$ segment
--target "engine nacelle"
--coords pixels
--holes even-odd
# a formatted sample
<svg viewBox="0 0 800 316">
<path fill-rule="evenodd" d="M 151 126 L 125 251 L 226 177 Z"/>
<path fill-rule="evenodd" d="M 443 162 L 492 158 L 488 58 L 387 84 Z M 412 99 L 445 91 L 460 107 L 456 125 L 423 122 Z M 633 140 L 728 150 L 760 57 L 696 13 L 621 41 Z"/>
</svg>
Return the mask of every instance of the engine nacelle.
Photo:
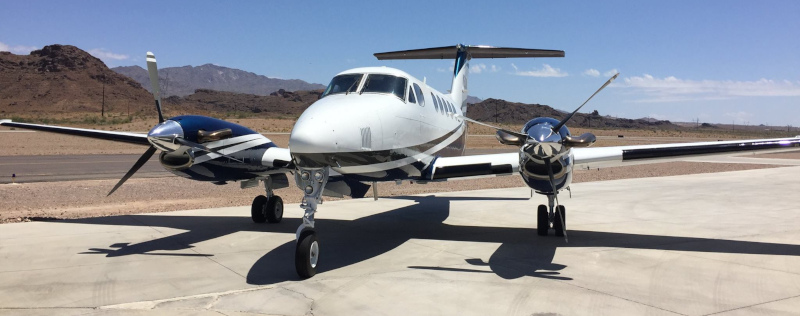
<svg viewBox="0 0 800 316">
<path fill-rule="evenodd" d="M 159 156 L 159 161 L 163 167 L 171 171 L 179 171 L 184 170 L 190 167 L 194 164 L 194 152 L 190 149 L 186 149 L 188 150 L 168 152 L 164 151 Z"/>
</svg>

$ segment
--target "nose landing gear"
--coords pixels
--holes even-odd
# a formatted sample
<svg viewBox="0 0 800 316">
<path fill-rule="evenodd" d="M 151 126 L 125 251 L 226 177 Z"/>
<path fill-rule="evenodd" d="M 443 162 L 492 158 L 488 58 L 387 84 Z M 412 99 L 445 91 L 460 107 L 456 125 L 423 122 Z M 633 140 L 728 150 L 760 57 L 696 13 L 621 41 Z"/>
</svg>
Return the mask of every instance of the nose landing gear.
<svg viewBox="0 0 800 316">
<path fill-rule="evenodd" d="M 537 234 L 540 236 L 547 236 L 551 225 L 554 231 L 555 236 L 564 237 L 564 234 L 566 226 L 566 211 L 563 205 L 554 206 L 554 195 L 548 195 L 549 208 L 547 205 L 539 205 L 537 209 Z"/>
<path fill-rule="evenodd" d="M 304 279 L 312 277 L 316 274 L 320 252 L 320 245 L 316 233 L 314 216 L 316 212 L 318 204 L 322 204 L 322 193 L 328 180 L 329 172 L 329 167 L 317 169 L 309 169 L 301 168 L 295 174 L 295 179 L 298 186 L 303 190 L 304 194 L 303 203 L 299 206 L 305 210 L 302 223 L 298 228 L 296 232 L 296 239 L 295 264 L 296 270 L 299 276 Z"/>
</svg>

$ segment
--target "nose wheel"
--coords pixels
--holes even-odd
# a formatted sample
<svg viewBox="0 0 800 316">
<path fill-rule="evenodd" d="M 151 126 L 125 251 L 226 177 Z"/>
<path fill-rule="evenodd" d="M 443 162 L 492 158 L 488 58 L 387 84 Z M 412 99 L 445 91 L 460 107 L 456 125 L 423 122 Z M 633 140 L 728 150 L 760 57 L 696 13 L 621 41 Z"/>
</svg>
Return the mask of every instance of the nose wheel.
<svg viewBox="0 0 800 316">
<path fill-rule="evenodd" d="M 554 231 L 555 236 L 561 237 L 565 237 L 566 219 L 566 208 L 562 205 L 553 206 L 552 203 L 549 208 L 547 205 L 539 205 L 537 209 L 537 234 L 540 236 L 547 236 L 551 225 Z"/>
<path fill-rule="evenodd" d="M 319 256 L 319 243 L 315 231 L 311 229 L 304 231 L 301 235 L 296 244 L 295 261 L 296 271 L 301 278 L 306 279 L 314 276 L 316 273 Z"/>
</svg>

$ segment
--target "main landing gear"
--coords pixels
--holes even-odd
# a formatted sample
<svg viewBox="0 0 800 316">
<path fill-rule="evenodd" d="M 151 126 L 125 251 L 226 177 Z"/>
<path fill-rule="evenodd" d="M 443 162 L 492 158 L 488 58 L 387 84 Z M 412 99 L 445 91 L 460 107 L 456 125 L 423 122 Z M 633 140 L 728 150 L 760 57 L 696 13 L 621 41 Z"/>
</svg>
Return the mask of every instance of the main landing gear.
<svg viewBox="0 0 800 316">
<path fill-rule="evenodd" d="M 328 180 L 329 172 L 329 167 L 317 169 L 307 169 L 301 168 L 295 174 L 295 178 L 297 185 L 304 191 L 304 197 L 301 206 L 305 211 L 302 224 L 298 228 L 296 232 L 296 239 L 295 264 L 296 270 L 299 276 L 304 279 L 312 277 L 316 274 L 320 251 L 320 246 L 316 234 L 314 217 L 318 204 L 322 204 L 322 193 Z"/>
<path fill-rule="evenodd" d="M 566 226 L 566 211 L 563 205 L 554 206 L 555 195 L 547 195 L 549 207 L 545 205 L 539 205 L 537 211 L 537 234 L 540 236 L 547 236 L 552 223 L 552 227 L 556 236 L 563 237 Z"/>
<path fill-rule="evenodd" d="M 283 200 L 278 196 L 273 194 L 271 177 L 267 177 L 264 181 L 265 191 L 266 189 L 266 195 L 259 195 L 253 200 L 251 208 L 251 217 L 254 222 L 259 223 L 269 222 L 270 223 L 278 223 L 282 220 L 283 214 Z"/>
</svg>

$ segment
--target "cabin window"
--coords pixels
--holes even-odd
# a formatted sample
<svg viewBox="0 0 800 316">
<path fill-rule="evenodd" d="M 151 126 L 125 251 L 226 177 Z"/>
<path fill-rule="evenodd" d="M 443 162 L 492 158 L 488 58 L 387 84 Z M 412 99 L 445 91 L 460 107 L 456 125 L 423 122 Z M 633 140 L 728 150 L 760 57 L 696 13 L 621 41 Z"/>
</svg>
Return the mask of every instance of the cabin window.
<svg viewBox="0 0 800 316">
<path fill-rule="evenodd" d="M 361 93 L 389 93 L 393 94 L 402 100 L 405 100 L 405 90 L 407 86 L 407 79 L 390 75 L 376 74 L 369 74 L 366 79 L 363 88 L 361 89 Z"/>
<path fill-rule="evenodd" d="M 440 107 L 434 94 L 432 93 L 431 92 L 431 97 L 435 107 L 435 108 L 438 113 L 440 111 Z"/>
<path fill-rule="evenodd" d="M 414 85 L 413 83 L 414 89 L 414 91 L 416 95 L 416 97 L 419 101 L 418 102 L 420 106 L 424 106 L 425 105 L 425 101 L 424 96 L 422 92 L 420 87 L 415 83 Z"/>
<path fill-rule="evenodd" d="M 416 100 L 415 95 L 413 90 L 414 89 L 409 86 L 408 100 L 409 100 L 408 102 L 412 103 L 416 103 Z"/>
<path fill-rule="evenodd" d="M 345 74 L 334 77 L 331 81 L 325 92 L 323 93 L 322 97 L 333 94 L 348 93 L 353 93 L 357 90 L 363 76 L 363 74 Z"/>
</svg>

